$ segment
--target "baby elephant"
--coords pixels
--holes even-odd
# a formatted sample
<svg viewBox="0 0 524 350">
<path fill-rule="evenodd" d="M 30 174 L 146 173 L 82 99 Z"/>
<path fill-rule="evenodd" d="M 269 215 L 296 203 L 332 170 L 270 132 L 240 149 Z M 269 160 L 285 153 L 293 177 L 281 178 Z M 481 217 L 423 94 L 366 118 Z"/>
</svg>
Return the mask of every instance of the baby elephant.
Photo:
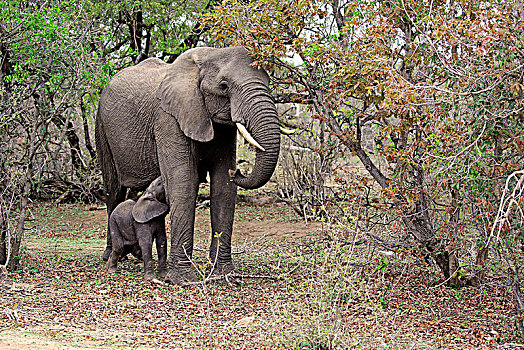
<svg viewBox="0 0 524 350">
<path fill-rule="evenodd" d="M 141 251 L 144 264 L 144 279 L 151 280 L 155 278 L 152 256 L 152 247 L 153 239 L 156 239 L 156 245 L 158 256 L 158 271 L 159 277 L 164 278 L 167 271 L 167 241 L 165 227 L 165 217 L 169 210 L 166 200 L 164 188 L 160 176 L 149 185 L 149 186 L 137 201 L 129 199 L 119 204 L 111 214 L 109 222 L 109 228 L 112 241 L 112 252 L 107 264 L 108 272 L 116 272 L 118 259 L 126 252 L 133 250 L 133 246 L 139 245 Z"/>
</svg>

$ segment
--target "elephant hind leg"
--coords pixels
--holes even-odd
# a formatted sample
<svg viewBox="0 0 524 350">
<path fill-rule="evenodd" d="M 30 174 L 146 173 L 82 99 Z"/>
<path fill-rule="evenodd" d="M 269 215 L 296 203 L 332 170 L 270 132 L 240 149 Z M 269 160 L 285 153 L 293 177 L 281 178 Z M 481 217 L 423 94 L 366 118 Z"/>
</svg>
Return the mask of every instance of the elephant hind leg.
<svg viewBox="0 0 524 350">
<path fill-rule="evenodd" d="M 125 200 L 126 190 L 119 182 L 117 170 L 114 162 L 112 153 L 101 121 L 100 111 L 99 109 L 95 124 L 95 137 L 98 161 L 102 171 L 106 202 L 108 218 L 108 225 L 106 247 L 102 257 L 104 261 L 108 260 L 112 250 L 112 245 L 109 226 L 109 219 L 113 211 L 117 205 Z"/>
<path fill-rule="evenodd" d="M 106 261 L 108 260 L 110 255 L 111 255 L 112 249 L 113 244 L 110 231 L 111 231 L 111 214 L 118 204 L 124 201 L 126 193 L 126 188 L 118 185 L 116 188 L 110 188 L 106 194 L 106 203 L 108 215 L 108 227 L 107 234 L 106 247 L 102 257 L 103 260 Z"/>
<path fill-rule="evenodd" d="M 107 268 L 109 272 L 117 272 L 117 264 L 120 258 L 124 252 L 124 241 L 122 235 L 121 235 L 116 222 L 110 218 L 109 223 L 109 228 L 108 233 L 110 238 L 112 242 L 112 248 L 108 257 Z"/>
</svg>

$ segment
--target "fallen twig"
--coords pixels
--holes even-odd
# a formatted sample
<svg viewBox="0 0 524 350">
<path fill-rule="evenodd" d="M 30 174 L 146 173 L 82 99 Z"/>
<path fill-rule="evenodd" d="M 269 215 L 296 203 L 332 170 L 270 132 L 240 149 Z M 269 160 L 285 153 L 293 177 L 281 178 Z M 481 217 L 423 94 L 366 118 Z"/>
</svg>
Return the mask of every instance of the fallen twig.
<svg viewBox="0 0 524 350">
<path fill-rule="evenodd" d="M 220 276 L 214 275 L 208 276 L 204 281 L 192 282 L 188 282 L 187 285 L 200 285 L 209 282 L 224 280 L 229 283 L 231 279 L 261 279 L 280 280 L 283 278 L 279 276 L 275 277 L 276 276 L 263 275 L 245 275 L 235 274 L 231 274 L 229 275 L 224 275 Z"/>
<path fill-rule="evenodd" d="M 5 310 L 4 308 L 4 312 L 9 320 L 13 321 L 17 323 L 21 323 L 20 322 L 17 310 L 11 310 L 6 308 Z"/>
<path fill-rule="evenodd" d="M 231 254 L 233 255 L 237 255 L 245 253 L 245 249 L 243 250 L 233 251 L 233 247 L 232 246 L 232 250 Z M 206 252 L 207 250 L 207 249 L 199 247 L 194 247 L 193 250 L 194 251 Z"/>
<path fill-rule="evenodd" d="M 283 279 L 281 278 L 283 277 L 277 276 L 261 275 L 241 275 L 238 277 L 252 279 L 258 279 L 256 278 L 262 279 L 279 280 Z"/>
<path fill-rule="evenodd" d="M 103 205 L 104 206 L 91 205 L 87 207 L 88 212 L 89 211 L 106 210 L 107 208 L 107 206 Z"/>
<path fill-rule="evenodd" d="M 210 200 L 204 200 L 203 202 L 199 203 L 196 207 L 196 209 L 200 209 L 209 207 L 210 205 Z"/>
</svg>

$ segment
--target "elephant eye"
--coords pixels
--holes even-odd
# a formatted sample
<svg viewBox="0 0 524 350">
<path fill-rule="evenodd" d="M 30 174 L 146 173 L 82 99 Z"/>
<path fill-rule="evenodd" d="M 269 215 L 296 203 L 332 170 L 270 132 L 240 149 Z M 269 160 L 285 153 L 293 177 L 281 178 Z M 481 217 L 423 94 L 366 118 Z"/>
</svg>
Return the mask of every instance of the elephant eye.
<svg viewBox="0 0 524 350">
<path fill-rule="evenodd" d="M 219 88 L 224 91 L 228 90 L 229 89 L 229 85 L 227 81 L 221 81 L 219 84 Z"/>
</svg>

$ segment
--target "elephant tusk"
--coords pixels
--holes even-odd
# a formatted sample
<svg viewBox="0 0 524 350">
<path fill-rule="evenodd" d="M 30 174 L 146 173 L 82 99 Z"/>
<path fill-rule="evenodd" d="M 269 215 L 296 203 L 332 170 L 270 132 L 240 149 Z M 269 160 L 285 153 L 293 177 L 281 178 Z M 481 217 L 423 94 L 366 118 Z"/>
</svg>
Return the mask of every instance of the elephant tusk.
<svg viewBox="0 0 524 350">
<path fill-rule="evenodd" d="M 253 146 L 256 148 L 257 148 L 262 151 L 265 151 L 265 149 L 254 139 L 243 125 L 239 123 L 236 123 L 236 125 L 240 133 L 244 138 L 248 142 Z"/>
<path fill-rule="evenodd" d="M 295 133 L 295 130 L 287 129 L 283 127 L 280 127 L 280 130 L 282 134 L 286 135 L 290 135 Z"/>
</svg>

